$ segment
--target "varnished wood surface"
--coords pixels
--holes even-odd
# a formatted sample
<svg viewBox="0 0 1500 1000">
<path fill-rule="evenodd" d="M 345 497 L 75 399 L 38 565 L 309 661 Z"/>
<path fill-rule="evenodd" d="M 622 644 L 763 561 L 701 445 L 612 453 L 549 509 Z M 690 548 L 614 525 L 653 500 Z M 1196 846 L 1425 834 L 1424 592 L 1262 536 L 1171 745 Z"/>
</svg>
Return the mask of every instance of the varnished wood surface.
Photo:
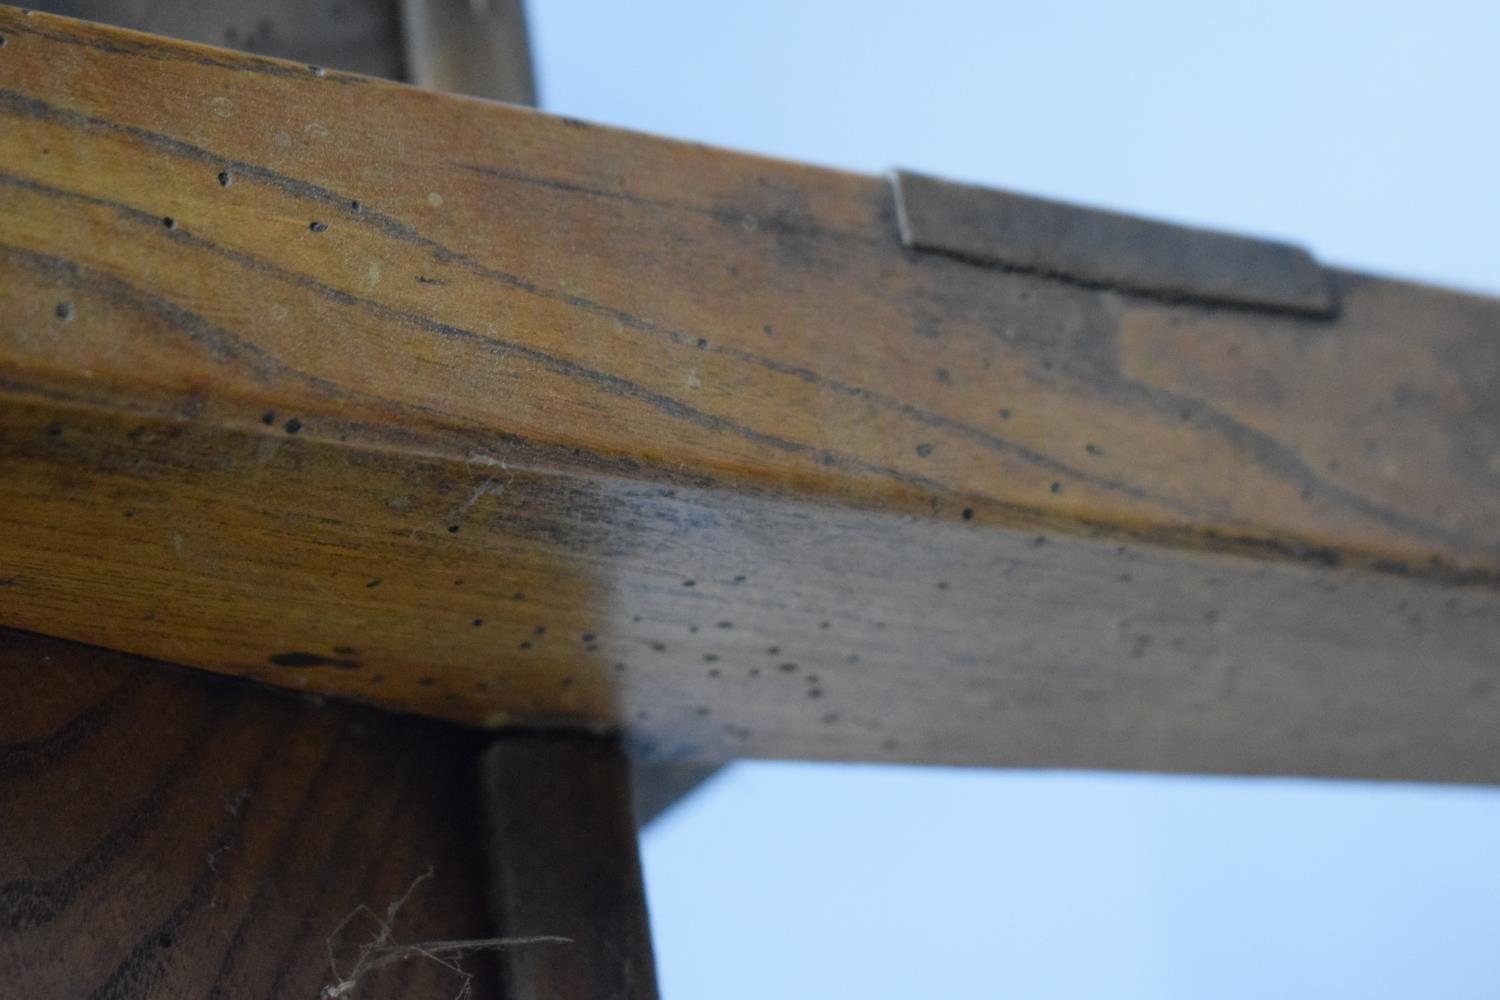
<svg viewBox="0 0 1500 1000">
<path fill-rule="evenodd" d="M 491 910 L 500 933 L 510 938 L 560 934 L 572 944 L 509 949 L 501 953 L 501 985 L 509 1000 L 657 1000 L 655 966 L 639 857 L 629 760 L 617 740 L 575 735 L 514 734 L 497 739 L 484 753 L 482 775 L 491 876 Z"/>
<path fill-rule="evenodd" d="M 393 920 L 394 942 L 490 937 L 480 855 L 476 743 L 442 728 L 348 706 L 323 705 L 63 641 L 0 630 L 0 894 L 0 996 L 22 1000 L 132 1000 L 313 998 L 337 982 L 329 963 L 329 941 L 345 975 L 393 903 L 430 867 L 434 876 L 418 886 Z M 465 979 L 427 960 L 409 960 L 363 977 L 349 997 L 454 997 Z M 492 957 L 481 954 L 464 960 L 474 998 L 495 997 Z M 362 904 L 374 910 L 339 926 Z"/>
<path fill-rule="evenodd" d="M 625 726 L 640 748 L 706 758 L 753 754 L 1493 780 L 1500 775 L 1496 648 L 1500 645 L 1500 304 L 1336 271 L 1334 319 L 1175 304 L 903 250 L 886 182 L 636 136 L 528 112 L 6 10 L 0 23 L 0 521 L 0 622 L 268 681 L 370 699 L 464 721 Z"/>
</svg>

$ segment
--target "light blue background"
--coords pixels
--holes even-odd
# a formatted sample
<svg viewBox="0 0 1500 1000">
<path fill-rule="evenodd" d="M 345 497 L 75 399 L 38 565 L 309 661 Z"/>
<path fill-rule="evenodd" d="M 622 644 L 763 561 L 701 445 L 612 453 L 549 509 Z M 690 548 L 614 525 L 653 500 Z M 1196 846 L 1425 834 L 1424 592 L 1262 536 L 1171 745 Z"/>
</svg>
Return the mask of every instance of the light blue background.
<svg viewBox="0 0 1500 1000">
<path fill-rule="evenodd" d="M 1500 294 L 1500 2 L 1065 2 L 608 0 L 529 0 L 544 106 L 583 118 L 864 172 L 900 166 L 1047 195 L 1302 242 L 1328 262 Z M 741 764 L 646 833 L 644 851 L 665 999 L 972 997 L 1500 997 L 1500 793 L 1484 790 L 1343 783 Z"/>
</svg>

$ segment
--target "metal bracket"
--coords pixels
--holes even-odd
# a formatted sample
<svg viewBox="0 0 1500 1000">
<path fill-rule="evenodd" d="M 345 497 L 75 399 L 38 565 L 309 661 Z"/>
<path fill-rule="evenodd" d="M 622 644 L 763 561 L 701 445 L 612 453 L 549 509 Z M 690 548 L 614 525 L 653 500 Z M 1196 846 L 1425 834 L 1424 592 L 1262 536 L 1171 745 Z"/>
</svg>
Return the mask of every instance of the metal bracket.
<svg viewBox="0 0 1500 1000">
<path fill-rule="evenodd" d="M 947 254 L 980 263 L 1063 278 L 1090 285 L 1177 299 L 1269 309 L 1323 317 L 1333 315 L 1334 302 L 1325 273 L 1308 252 L 1296 246 L 1172 224 L 992 189 L 957 183 L 899 170 L 891 176 L 902 243 L 913 249 Z"/>
</svg>

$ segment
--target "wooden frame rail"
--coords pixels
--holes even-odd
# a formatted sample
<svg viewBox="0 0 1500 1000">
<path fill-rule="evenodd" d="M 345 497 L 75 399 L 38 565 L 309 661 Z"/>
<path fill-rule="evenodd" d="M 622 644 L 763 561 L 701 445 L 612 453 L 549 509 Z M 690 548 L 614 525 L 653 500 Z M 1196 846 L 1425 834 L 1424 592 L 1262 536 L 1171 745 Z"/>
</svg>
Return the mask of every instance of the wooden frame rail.
<svg viewBox="0 0 1500 1000">
<path fill-rule="evenodd" d="M 332 72 L 0 7 L 0 559 L 0 624 L 474 725 L 567 725 L 625 732 L 638 752 L 711 760 L 750 755 L 1488 781 L 1500 780 L 1500 302 L 1324 268 L 1312 309 L 1278 309 L 1275 285 L 1227 304 L 1137 267 L 1067 273 L 1067 246 L 1039 256 L 1046 274 L 1017 269 L 985 243 L 1001 226 L 905 246 L 889 181 L 734 154 Z"/>
</svg>

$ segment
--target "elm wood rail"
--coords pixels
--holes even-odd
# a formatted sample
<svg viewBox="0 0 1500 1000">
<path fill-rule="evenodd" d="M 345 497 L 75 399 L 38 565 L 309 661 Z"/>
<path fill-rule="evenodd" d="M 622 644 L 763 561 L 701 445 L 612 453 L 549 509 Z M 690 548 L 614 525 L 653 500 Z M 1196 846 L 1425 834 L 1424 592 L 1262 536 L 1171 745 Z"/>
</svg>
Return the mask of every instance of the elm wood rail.
<svg viewBox="0 0 1500 1000">
<path fill-rule="evenodd" d="M 0 307 L 0 623 L 482 726 L 555 723 L 624 730 L 639 749 L 670 757 L 784 756 L 1495 781 L 1500 769 L 1500 302 L 1332 271 L 1330 316 L 1170 301 L 903 248 L 887 181 L 732 154 L 385 83 L 4 9 L 0 24 Z"/>
</svg>

